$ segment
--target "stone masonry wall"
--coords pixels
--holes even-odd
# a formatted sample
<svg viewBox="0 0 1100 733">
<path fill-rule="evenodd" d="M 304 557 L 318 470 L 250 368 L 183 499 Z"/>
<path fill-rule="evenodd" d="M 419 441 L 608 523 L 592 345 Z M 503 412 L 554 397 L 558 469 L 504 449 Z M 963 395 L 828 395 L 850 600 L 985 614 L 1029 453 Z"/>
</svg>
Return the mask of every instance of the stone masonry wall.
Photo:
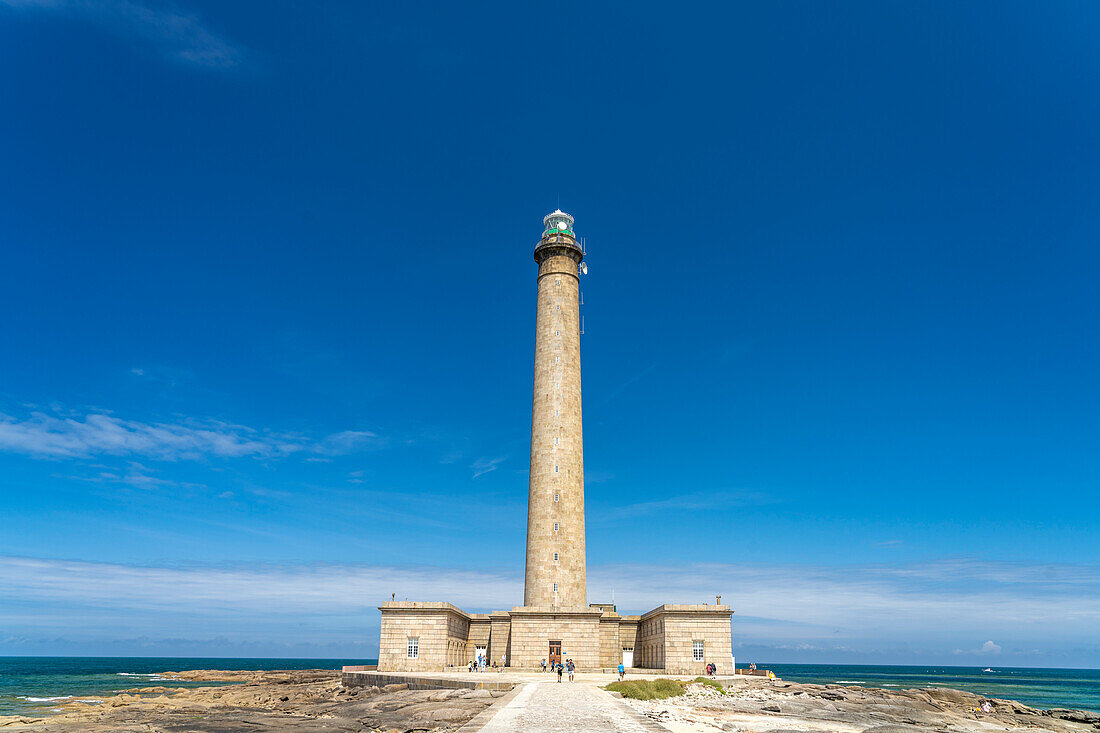
<svg viewBox="0 0 1100 733">
<path fill-rule="evenodd" d="M 664 605 L 642 616 L 638 634 L 645 635 L 643 642 L 647 647 L 647 653 L 653 654 L 657 651 L 648 647 L 660 643 L 663 647 L 654 655 L 661 660 L 658 666 L 673 674 L 704 674 L 706 663 L 714 663 L 721 674 L 733 674 L 730 623 L 731 614 L 728 606 L 687 605 Z M 703 641 L 703 660 L 694 660 L 693 646 L 696 641 Z"/>
<path fill-rule="evenodd" d="M 664 639 L 664 618 L 660 616 L 642 617 L 637 626 L 637 636 L 634 651 L 634 666 L 641 668 L 660 669 L 664 667 L 665 644 Z"/>
<path fill-rule="evenodd" d="M 600 666 L 604 668 L 615 668 L 622 660 L 622 648 L 620 644 L 620 617 L 616 614 L 605 614 L 600 620 Z"/>
<path fill-rule="evenodd" d="M 534 668 L 539 666 L 541 661 L 548 658 L 550 640 L 562 641 L 562 659 L 572 658 L 579 669 L 588 670 L 601 668 L 600 657 L 600 626 L 598 614 L 569 615 L 519 614 L 513 612 L 511 627 L 512 666 Z"/>
<path fill-rule="evenodd" d="M 470 625 L 462 613 L 449 604 L 441 603 L 386 603 L 382 608 L 382 619 L 378 669 L 384 671 L 423 672 L 443 670 L 446 666 L 461 664 Z M 410 637 L 418 638 L 418 657 L 411 659 L 407 657 L 408 641 Z"/>
<path fill-rule="evenodd" d="M 470 623 L 470 630 L 468 640 L 466 647 L 466 657 L 461 664 L 464 665 L 468 662 L 476 660 L 476 647 L 484 647 L 488 650 L 490 644 L 491 630 L 491 624 L 489 618 L 485 616 L 481 616 L 472 619 Z"/>
<path fill-rule="evenodd" d="M 506 667 L 511 660 L 510 641 L 510 630 L 511 624 L 510 617 L 505 613 L 495 613 L 490 615 L 491 627 L 491 634 L 488 652 L 491 663 L 501 664 L 501 658 L 503 654 Z"/>
</svg>

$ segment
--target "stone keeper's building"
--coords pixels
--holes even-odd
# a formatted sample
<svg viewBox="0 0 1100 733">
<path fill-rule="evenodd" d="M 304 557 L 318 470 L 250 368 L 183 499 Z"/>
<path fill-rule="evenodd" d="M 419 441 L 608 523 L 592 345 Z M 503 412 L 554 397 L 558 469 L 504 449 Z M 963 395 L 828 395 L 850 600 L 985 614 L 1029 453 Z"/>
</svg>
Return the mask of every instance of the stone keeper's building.
<svg viewBox="0 0 1100 733">
<path fill-rule="evenodd" d="M 573 659 L 579 669 L 613 669 L 619 664 L 683 674 L 703 673 L 705 663 L 715 663 L 720 673 L 733 674 L 730 606 L 721 605 L 662 605 L 640 616 L 619 615 L 613 605 L 587 603 L 580 349 L 579 274 L 588 270 L 582 262 L 584 252 L 573 231 L 573 217 L 559 210 L 544 218 L 544 232 L 533 253 L 538 264 L 536 337 L 524 604 L 505 611 L 474 615 L 445 602 L 385 602 L 382 606 L 379 671 L 438 671 L 450 666 L 461 667 L 480 656 L 499 664 L 502 656 L 511 667 L 536 668 L 542 660 Z"/>
</svg>

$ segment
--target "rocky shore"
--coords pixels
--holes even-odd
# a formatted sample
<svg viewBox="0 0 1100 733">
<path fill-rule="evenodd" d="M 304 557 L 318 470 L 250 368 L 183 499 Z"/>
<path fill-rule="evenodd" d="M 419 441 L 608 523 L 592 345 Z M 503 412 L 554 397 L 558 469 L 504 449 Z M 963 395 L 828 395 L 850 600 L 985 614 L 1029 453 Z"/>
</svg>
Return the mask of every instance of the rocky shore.
<svg viewBox="0 0 1100 733">
<path fill-rule="evenodd" d="M 85 696 L 78 702 L 50 706 L 62 712 L 33 716 L 0 716 L 0 731 L 33 731 L 37 733 L 146 733 L 162 731 L 176 733 L 229 733 L 267 731 L 292 731 L 296 733 L 385 731 L 446 733 L 458 729 L 504 693 L 481 690 L 411 691 L 403 685 L 348 689 L 341 687 L 339 672 L 323 670 L 283 671 L 247 671 L 193 670 L 163 675 L 183 681 L 224 681 L 236 684 L 195 688 L 162 686 L 131 689 L 119 695 L 105 697 Z"/>
<path fill-rule="evenodd" d="M 247 671 L 193 670 L 162 675 L 182 681 L 225 682 L 229 684 L 192 688 L 165 686 L 135 688 L 114 696 L 81 698 L 43 711 L 43 716 L 0 716 L 0 732 L 29 731 L 36 733 L 236 733 L 264 731 L 333 732 L 446 733 L 456 731 L 506 693 L 469 689 L 414 691 L 403 685 L 344 689 L 338 672 L 323 670 L 285 671 Z M 661 700 L 624 700 L 626 704 L 674 733 L 712 733 L 719 730 L 746 733 L 1028 733 L 1097 733 L 1100 729 L 1100 714 L 1068 710 L 1036 710 L 1014 701 L 984 698 L 967 692 L 943 688 L 892 690 L 841 685 L 812 685 L 736 677 L 725 692 L 700 684 L 690 684 L 683 696 Z M 555 685 L 537 674 L 514 679 L 520 685 L 546 685 L 558 693 L 576 692 L 579 697 L 562 699 L 566 709 L 592 697 L 580 695 L 584 688 L 609 682 L 582 674 L 577 687 Z M 573 731 L 567 722 L 547 730 Z M 565 711 L 565 721 L 578 720 L 576 712 Z"/>
<path fill-rule="evenodd" d="M 738 681 L 725 694 L 700 684 L 691 685 L 683 696 L 661 700 L 627 700 L 634 708 L 672 730 L 681 732 L 734 731 L 741 733 L 988 733 L 993 731 L 1019 733 L 1095 733 L 1100 730 L 1100 714 L 1073 710 L 1038 710 L 1010 700 L 986 698 L 964 691 L 942 688 L 891 690 L 842 685 L 816 685 L 748 679 Z M 983 712 L 983 703 L 987 703 L 988 712 Z"/>
</svg>

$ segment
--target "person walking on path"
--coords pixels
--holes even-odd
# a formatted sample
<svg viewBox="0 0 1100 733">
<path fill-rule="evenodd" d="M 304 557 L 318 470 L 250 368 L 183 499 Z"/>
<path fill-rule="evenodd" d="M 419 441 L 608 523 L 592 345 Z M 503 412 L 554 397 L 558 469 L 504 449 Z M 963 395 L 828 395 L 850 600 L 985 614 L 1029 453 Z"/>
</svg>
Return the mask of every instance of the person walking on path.
<svg viewBox="0 0 1100 733">
<path fill-rule="evenodd" d="M 500 673 L 504 673 L 504 668 L 506 665 L 506 654 L 502 654 L 501 656 L 500 663 Z"/>
<path fill-rule="evenodd" d="M 625 669 L 624 665 L 621 661 L 618 666 L 619 682 L 623 681 L 625 674 Z"/>
<path fill-rule="evenodd" d="M 547 669 L 547 661 L 545 658 L 541 660 L 541 668 L 543 673 L 545 673 Z"/>
<path fill-rule="evenodd" d="M 571 683 L 575 681 L 574 678 L 575 666 L 572 660 L 568 659 L 566 668 L 568 672 L 568 678 Z"/>
<path fill-rule="evenodd" d="M 557 683 L 561 683 L 562 680 L 563 666 L 560 661 L 556 665 L 555 669 L 557 673 Z"/>
</svg>

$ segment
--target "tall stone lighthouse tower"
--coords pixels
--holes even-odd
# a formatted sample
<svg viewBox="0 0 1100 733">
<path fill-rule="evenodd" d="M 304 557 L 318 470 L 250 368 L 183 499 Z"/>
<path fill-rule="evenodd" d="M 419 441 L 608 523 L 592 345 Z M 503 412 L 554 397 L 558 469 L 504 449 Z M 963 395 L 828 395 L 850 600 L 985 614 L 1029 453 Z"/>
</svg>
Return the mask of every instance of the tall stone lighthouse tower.
<svg viewBox="0 0 1100 733">
<path fill-rule="evenodd" d="M 558 209 L 544 218 L 544 232 L 533 253 L 538 264 L 536 338 L 531 440 L 529 498 L 524 607 L 569 610 L 587 609 L 580 347 L 579 270 L 584 253 L 573 232 L 574 218 Z"/>
<path fill-rule="evenodd" d="M 727 604 L 663 604 L 642 615 L 620 615 L 614 603 L 587 603 L 586 552 L 580 357 L 579 274 L 586 272 L 583 247 L 573 234 L 574 217 L 558 209 L 544 218 L 544 231 L 534 250 L 537 273 L 537 304 L 524 605 L 490 613 L 469 613 L 444 601 L 390 600 L 382 602 L 378 671 L 428 672 L 465 667 L 472 659 L 532 670 L 546 663 L 573 661 L 579 669 L 613 669 L 619 664 L 691 675 L 702 674 L 707 663 L 715 663 L 720 674 L 732 674 L 734 660 L 731 653 L 731 609 Z M 344 667 L 344 684 L 378 684 L 373 672 Z"/>
</svg>

